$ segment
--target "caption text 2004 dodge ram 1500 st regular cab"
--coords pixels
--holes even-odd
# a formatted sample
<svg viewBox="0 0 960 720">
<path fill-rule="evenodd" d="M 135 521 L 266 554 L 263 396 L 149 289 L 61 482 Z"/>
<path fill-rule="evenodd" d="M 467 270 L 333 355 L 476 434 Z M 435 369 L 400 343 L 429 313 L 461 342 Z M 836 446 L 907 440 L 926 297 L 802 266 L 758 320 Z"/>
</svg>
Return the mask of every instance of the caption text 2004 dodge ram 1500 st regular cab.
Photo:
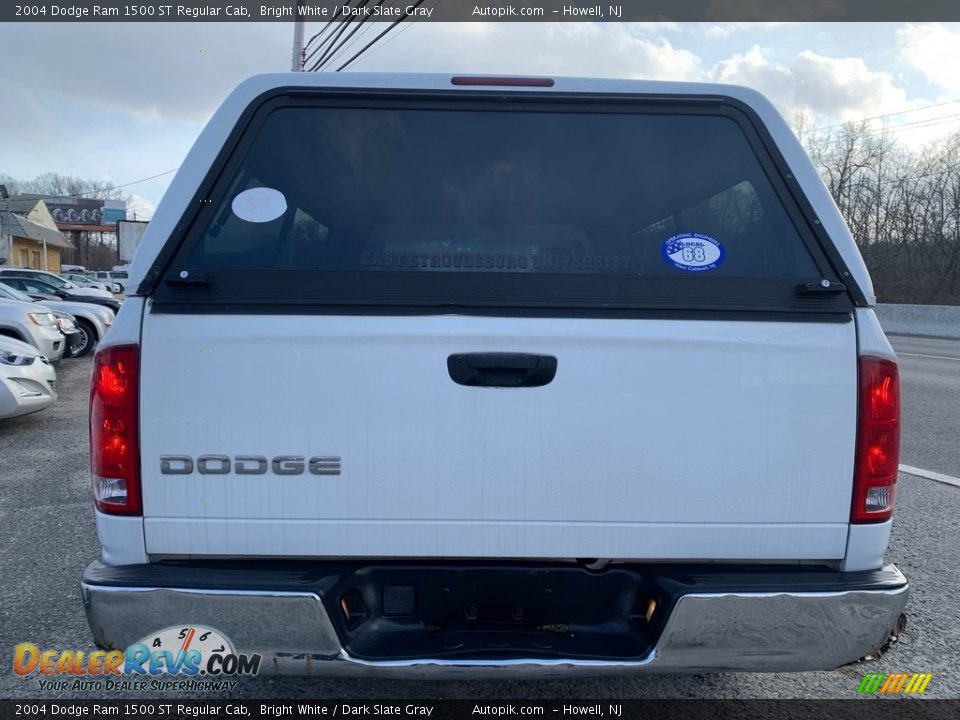
<svg viewBox="0 0 960 720">
<path fill-rule="evenodd" d="M 654 671 L 794 671 L 838 667 L 882 647 L 904 611 L 908 582 L 883 556 L 890 534 L 900 421 L 897 361 L 875 318 L 872 283 L 845 224 L 802 148 L 772 105 L 754 91 L 732 86 L 576 79 L 297 73 L 253 77 L 231 94 L 201 134 L 159 206 L 130 271 L 129 296 L 95 359 L 90 416 L 93 483 L 102 556 L 85 571 L 82 587 L 89 623 L 100 646 L 123 648 L 166 626 L 203 623 L 230 638 L 238 652 L 261 653 L 264 672 L 531 673 L 603 674 Z"/>
</svg>

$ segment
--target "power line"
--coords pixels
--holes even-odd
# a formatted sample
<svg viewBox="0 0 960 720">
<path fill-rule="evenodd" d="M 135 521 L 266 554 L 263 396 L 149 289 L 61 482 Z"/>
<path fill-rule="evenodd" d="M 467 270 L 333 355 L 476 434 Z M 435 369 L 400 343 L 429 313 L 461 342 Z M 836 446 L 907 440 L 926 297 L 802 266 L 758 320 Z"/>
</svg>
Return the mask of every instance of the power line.
<svg viewBox="0 0 960 720">
<path fill-rule="evenodd" d="M 303 51 L 304 53 L 304 59 L 301 66 L 304 67 L 309 59 L 316 53 L 318 48 L 308 55 L 307 52 L 312 44 L 325 33 L 332 27 L 339 13 L 339 7 L 335 10 L 331 19 L 325 23 L 323 28 L 309 39 L 304 45 Z M 321 42 L 320 46 L 321 48 L 325 40 Z"/>
<path fill-rule="evenodd" d="M 880 136 L 893 133 L 927 128 L 950 123 L 960 122 L 960 113 L 945 116 L 923 120 L 892 126 L 886 126 L 881 128 L 867 129 L 857 131 L 864 135 L 875 136 Z"/>
<path fill-rule="evenodd" d="M 344 49 L 349 46 L 348 44 L 361 29 L 365 30 L 364 26 L 370 18 L 370 16 L 364 16 L 359 22 L 355 24 L 346 37 L 341 40 L 340 39 L 348 28 L 348 23 L 342 24 L 333 41 L 326 49 L 322 56 L 310 70 L 320 70 L 327 65 L 331 63 L 336 56 Z M 361 0 L 357 7 L 364 7 L 368 4 L 369 0 Z M 379 0 L 373 7 L 378 7 L 382 6 L 385 0 Z"/>
<path fill-rule="evenodd" d="M 349 16 L 345 13 L 341 11 L 341 7 L 345 7 L 349 8 L 351 0 L 346 0 L 343 6 L 336 6 L 330 20 L 325 23 L 323 28 L 317 33 L 312 36 L 306 44 L 304 50 L 304 59 L 301 66 L 304 71 L 314 71 L 317 66 L 316 62 L 313 67 L 307 68 L 308 64 L 316 54 L 322 51 L 326 54 L 325 49 L 330 42 L 334 40 L 336 33 L 336 29 L 342 25 L 345 21 L 349 22 Z M 319 41 L 316 47 L 311 50 L 311 45 L 318 40 Z"/>
<path fill-rule="evenodd" d="M 929 127 L 947 123 L 957 122 L 960 118 L 960 113 L 950 115 L 902 124 L 883 129 L 892 132 L 914 129 L 921 129 L 925 127 Z M 874 132 L 881 132 L 880 129 Z"/>
<path fill-rule="evenodd" d="M 162 172 L 145 178 L 117 185 L 106 186 L 80 193 L 59 195 L 56 197 L 81 197 L 106 191 L 110 191 L 134 185 L 164 176 L 176 172 L 180 167 Z"/>
<path fill-rule="evenodd" d="M 856 130 L 860 134 L 873 137 L 902 132 L 933 127 L 951 123 L 960 122 L 960 113 L 956 113 L 949 115 L 890 126 L 886 126 L 879 128 Z M 798 136 L 802 138 L 818 136 L 823 137 L 822 133 L 809 131 L 798 131 Z"/>
<path fill-rule="evenodd" d="M 340 19 L 336 23 L 331 29 L 328 35 L 309 56 L 311 57 L 321 50 L 323 51 L 320 57 L 307 71 L 313 72 L 321 69 L 325 65 L 332 51 L 335 51 L 338 42 L 353 20 L 355 16 L 352 14 L 341 13 Z M 364 8 L 370 0 L 358 0 L 353 9 Z M 367 19 L 367 15 L 360 21 L 360 25 Z M 349 1 L 346 6 L 350 8 Z M 380 0 L 381 5 L 384 0 Z"/>
<path fill-rule="evenodd" d="M 336 22 L 332 19 L 317 33 L 311 37 L 306 46 L 304 68 L 308 71 L 319 71 L 334 63 L 338 58 L 372 30 L 373 26 L 365 22 L 372 16 L 366 15 L 347 32 L 348 25 L 355 16 L 351 15 Z M 424 4 L 425 0 L 417 0 L 411 5 L 407 5 L 403 14 L 343 63 L 334 69 L 338 72 L 345 70 L 396 28 L 402 21 L 411 20 L 401 32 L 418 19 L 419 16 L 411 16 L 411 12 Z M 356 8 L 366 7 L 370 0 L 357 0 Z M 306 63 L 314 58 L 319 53 L 320 57 L 307 68 Z M 381 7 L 387 0 L 378 0 L 374 7 Z M 431 7 L 436 7 L 441 0 L 432 0 Z M 310 51 L 310 46 L 319 39 L 319 44 Z"/>
<path fill-rule="evenodd" d="M 373 49 L 373 52 L 380 50 L 387 46 L 410 28 L 414 22 L 418 19 L 414 18 L 413 20 L 402 28 L 396 33 L 387 38 L 385 42 Z M 442 0 L 434 0 L 430 6 L 431 9 L 436 8 Z M 524 0 L 522 0 L 523 4 L 529 8 L 529 3 Z"/>
<path fill-rule="evenodd" d="M 317 47 L 310 51 L 309 50 L 310 45 L 330 28 L 334 27 L 334 20 L 329 20 L 321 31 L 313 36 L 305 47 L 303 61 L 301 67 L 306 69 L 307 64 L 318 52 L 322 50 L 332 37 L 332 32 L 325 38 L 318 43 Z"/>
<path fill-rule="evenodd" d="M 342 42 L 327 55 L 324 66 L 334 63 L 338 57 L 355 45 L 360 39 L 366 36 L 376 28 L 373 24 L 364 24 L 366 18 L 363 19 L 349 34 Z M 379 0 L 377 6 L 382 5 L 385 0 Z"/>
<path fill-rule="evenodd" d="M 850 121 L 824 126 L 811 128 L 806 132 L 818 132 L 843 127 L 852 123 L 869 122 L 876 120 L 883 119 L 899 115 L 960 103 L 960 99 L 957 99 L 918 107 L 904 110 L 877 115 L 860 119 L 861 120 Z"/>
<path fill-rule="evenodd" d="M 348 60 L 337 68 L 337 72 L 342 71 L 358 59 L 368 50 L 398 25 L 404 21 L 409 15 L 407 11 L 384 30 Z M 413 5 L 408 7 L 408 10 L 418 8 L 423 4 L 424 0 L 417 0 Z"/>
</svg>

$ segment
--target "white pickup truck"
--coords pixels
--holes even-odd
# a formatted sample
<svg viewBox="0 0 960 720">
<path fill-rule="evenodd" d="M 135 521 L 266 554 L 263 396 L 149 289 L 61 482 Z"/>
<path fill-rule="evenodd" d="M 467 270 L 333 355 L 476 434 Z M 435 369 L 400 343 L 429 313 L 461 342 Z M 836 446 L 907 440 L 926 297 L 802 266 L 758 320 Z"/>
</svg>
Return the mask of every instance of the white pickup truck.
<svg viewBox="0 0 960 720">
<path fill-rule="evenodd" d="M 734 86 L 589 79 L 304 73 L 256 76 L 241 84 L 211 118 L 163 198 L 130 268 L 129 296 L 96 356 L 90 410 L 93 485 L 102 555 L 81 580 L 89 623 L 98 645 L 120 649 L 166 626 L 193 622 L 215 628 L 241 651 L 264 655 L 264 673 L 620 673 L 656 671 L 795 671 L 838 667 L 883 646 L 904 611 L 909 585 L 895 566 L 885 564 L 898 464 L 900 408 L 896 358 L 875 317 L 872 283 L 844 221 L 782 116 L 757 92 Z"/>
</svg>

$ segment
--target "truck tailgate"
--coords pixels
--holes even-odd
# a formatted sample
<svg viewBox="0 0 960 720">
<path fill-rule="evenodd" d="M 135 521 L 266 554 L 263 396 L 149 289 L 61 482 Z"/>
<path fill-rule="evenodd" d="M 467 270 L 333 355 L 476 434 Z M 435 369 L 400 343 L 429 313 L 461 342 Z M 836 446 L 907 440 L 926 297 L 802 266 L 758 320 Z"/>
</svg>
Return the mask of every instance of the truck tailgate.
<svg viewBox="0 0 960 720">
<path fill-rule="evenodd" d="M 140 417 L 144 523 L 148 553 L 178 555 L 492 557 L 793 560 L 842 558 L 846 541 L 856 427 L 856 343 L 854 322 L 622 319 L 521 317 L 163 314 L 149 311 L 143 326 Z M 543 387 L 470 387 L 454 383 L 447 369 L 448 356 L 468 352 L 536 353 L 557 357 L 556 377 Z M 190 459 L 168 461 L 168 473 L 161 473 L 161 457 Z"/>
</svg>

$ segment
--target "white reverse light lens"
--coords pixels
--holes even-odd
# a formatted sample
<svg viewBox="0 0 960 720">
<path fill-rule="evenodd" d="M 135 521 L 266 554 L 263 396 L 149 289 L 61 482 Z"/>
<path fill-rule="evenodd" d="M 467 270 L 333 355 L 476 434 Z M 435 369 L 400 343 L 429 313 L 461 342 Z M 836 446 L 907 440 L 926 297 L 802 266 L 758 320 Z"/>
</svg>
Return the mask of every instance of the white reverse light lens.
<svg viewBox="0 0 960 720">
<path fill-rule="evenodd" d="M 102 503 L 124 505 L 127 501 L 127 490 L 126 481 L 122 479 L 110 478 L 94 476 L 94 492 L 96 500 Z"/>
<path fill-rule="evenodd" d="M 865 508 L 866 512 L 882 512 L 888 510 L 892 507 L 893 497 L 893 486 L 877 486 L 868 488 L 866 496 Z"/>
</svg>

